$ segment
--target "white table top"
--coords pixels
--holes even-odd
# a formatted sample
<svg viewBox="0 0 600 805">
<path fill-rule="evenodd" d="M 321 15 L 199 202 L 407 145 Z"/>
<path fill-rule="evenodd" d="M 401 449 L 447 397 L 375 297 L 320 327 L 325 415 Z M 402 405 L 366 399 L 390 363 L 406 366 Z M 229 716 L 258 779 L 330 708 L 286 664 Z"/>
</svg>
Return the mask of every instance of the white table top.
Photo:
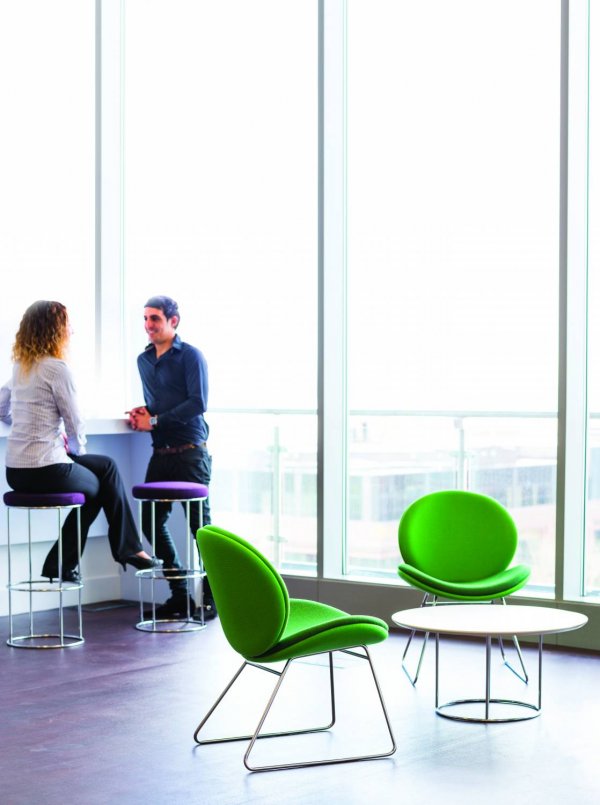
<svg viewBox="0 0 600 805">
<path fill-rule="evenodd" d="M 443 604 L 402 610 L 391 615 L 393 622 L 402 627 L 413 630 L 444 634 L 487 636 L 537 635 L 570 631 L 581 627 L 587 623 L 588 617 L 580 613 L 550 607 L 489 604 Z"/>
</svg>

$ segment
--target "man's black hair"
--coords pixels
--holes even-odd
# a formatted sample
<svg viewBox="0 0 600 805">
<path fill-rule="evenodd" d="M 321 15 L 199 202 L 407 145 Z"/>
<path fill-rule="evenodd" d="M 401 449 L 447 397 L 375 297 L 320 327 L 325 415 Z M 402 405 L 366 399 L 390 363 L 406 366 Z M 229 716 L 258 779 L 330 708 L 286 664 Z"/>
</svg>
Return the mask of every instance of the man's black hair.
<svg viewBox="0 0 600 805">
<path fill-rule="evenodd" d="M 180 315 L 177 303 L 170 297 L 164 295 L 152 296 L 145 304 L 144 307 L 150 307 L 160 309 L 164 314 L 167 319 L 177 316 L 178 320 L 176 327 L 178 326 L 180 319 Z"/>
</svg>

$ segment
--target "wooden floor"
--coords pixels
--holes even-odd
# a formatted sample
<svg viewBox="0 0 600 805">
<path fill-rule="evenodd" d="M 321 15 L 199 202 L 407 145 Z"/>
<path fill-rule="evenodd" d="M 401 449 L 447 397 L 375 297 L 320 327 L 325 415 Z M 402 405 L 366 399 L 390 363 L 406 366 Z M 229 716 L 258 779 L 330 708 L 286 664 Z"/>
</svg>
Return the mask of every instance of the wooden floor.
<svg viewBox="0 0 600 805">
<path fill-rule="evenodd" d="M 389 759 L 269 773 L 248 773 L 242 763 L 245 742 L 197 747 L 192 738 L 195 726 L 241 662 L 225 642 L 218 619 L 195 634 L 147 634 L 133 629 L 138 611 L 131 606 L 117 606 L 84 613 L 85 645 L 63 650 L 33 651 L 0 646 L 0 801 L 4 805 L 53 805 L 57 803 L 148 805 L 267 803 L 432 803 L 504 805 L 508 802 L 581 805 L 600 802 L 600 655 L 552 650 L 544 651 L 543 711 L 540 717 L 526 722 L 487 725 L 459 723 L 436 716 L 433 707 L 433 650 L 428 651 L 419 685 L 413 689 L 399 668 L 405 637 L 399 632 L 371 650 L 399 748 Z M 338 654 L 336 658 L 340 733 L 310 736 L 310 748 L 320 752 L 376 751 L 385 745 L 385 729 L 371 693 L 366 662 Z M 484 682 L 484 649 L 482 643 L 448 640 L 442 644 L 443 699 L 481 695 Z M 317 661 L 300 662 L 289 680 L 290 699 L 284 700 L 282 710 L 294 726 L 318 722 L 326 708 L 326 673 Z M 248 730 L 275 679 L 272 675 L 250 670 L 224 719 L 232 730 Z M 495 693 L 502 697 L 535 699 L 537 678 L 525 686 L 503 667 L 495 651 L 493 681 Z M 289 755 L 308 751 L 306 738 L 260 741 L 258 761 L 297 759 Z M 536 671 L 536 653 L 532 647 L 524 650 L 530 671 Z M 7 633 L 7 618 L 0 619 L 3 640 Z"/>
</svg>

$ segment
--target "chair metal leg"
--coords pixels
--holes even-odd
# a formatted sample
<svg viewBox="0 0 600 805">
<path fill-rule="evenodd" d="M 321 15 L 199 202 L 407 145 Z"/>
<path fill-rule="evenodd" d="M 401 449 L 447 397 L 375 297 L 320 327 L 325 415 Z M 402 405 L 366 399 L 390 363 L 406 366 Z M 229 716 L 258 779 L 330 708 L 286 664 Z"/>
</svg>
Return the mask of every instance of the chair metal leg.
<svg viewBox="0 0 600 805">
<path fill-rule="evenodd" d="M 498 638 L 498 641 L 504 665 L 517 677 L 526 684 L 528 683 L 529 679 L 524 663 L 524 662 L 517 636 L 513 636 L 512 638 L 514 646 L 516 650 L 522 671 L 522 673 L 515 669 L 508 660 L 505 654 L 502 637 Z"/>
<path fill-rule="evenodd" d="M 523 682 L 527 684 L 529 680 L 529 677 L 525 667 L 524 661 L 517 636 L 513 636 L 512 639 L 521 667 L 522 673 L 515 669 L 507 659 L 504 649 L 503 641 L 501 637 L 498 638 L 499 645 L 503 662 L 508 669 Z M 506 606 L 506 599 L 502 598 L 502 604 Z"/>
<path fill-rule="evenodd" d="M 415 672 L 413 676 L 407 665 L 405 660 L 416 631 L 412 630 L 409 635 L 402 657 L 402 669 L 413 686 L 416 685 L 420 672 L 426 647 L 430 633 L 425 631 L 422 646 Z M 522 681 L 527 685 L 529 678 L 517 637 L 513 635 L 512 639 L 519 661 L 521 668 L 521 672 L 514 667 L 509 661 L 506 655 L 502 638 L 498 638 L 498 642 L 503 662 L 506 667 Z M 433 595 L 429 601 L 429 594 L 425 594 L 420 606 L 435 606 L 439 597 Z M 502 604 L 506 606 L 506 599 L 501 598 Z"/>
<path fill-rule="evenodd" d="M 292 661 L 288 660 L 282 671 L 265 666 L 245 661 L 230 681 L 198 726 L 194 734 L 194 739 L 199 745 L 247 740 L 253 739 L 257 733 L 234 736 L 199 740 L 197 736 L 246 667 L 253 667 L 275 675 L 279 678 L 275 691 L 277 691 Z M 333 678 L 333 667 L 332 658 L 330 653 L 329 663 L 330 667 L 331 715 L 331 721 L 324 726 L 264 734 L 257 737 L 261 738 L 278 737 L 325 731 L 331 728 L 335 722 L 335 704 Z"/>
<path fill-rule="evenodd" d="M 422 646 L 414 676 L 411 673 L 405 661 L 408 652 L 416 631 L 412 630 L 409 635 L 402 657 L 402 669 L 413 686 L 415 686 L 418 679 L 422 664 L 427 643 L 429 636 L 429 631 L 424 634 Z M 429 594 L 425 594 L 420 605 L 422 607 L 428 605 Z M 434 596 L 429 605 L 435 605 L 438 596 Z"/>
<path fill-rule="evenodd" d="M 389 756 L 395 752 L 396 746 L 389 718 L 380 688 L 368 650 L 365 646 L 360 646 L 365 655 L 348 649 L 344 652 L 368 661 L 391 740 L 391 749 L 383 753 L 271 765 L 254 766 L 250 764 L 249 759 L 255 743 L 258 739 L 312 733 L 325 731 L 331 728 L 335 722 L 335 705 L 333 659 L 333 653 L 329 651 L 329 671 L 331 702 L 331 720 L 328 726 L 270 733 L 260 733 L 291 664 L 292 660 L 288 660 L 281 672 L 260 665 L 245 662 L 231 681 L 200 724 L 194 734 L 194 738 L 198 744 L 213 743 L 249 739 L 250 741 L 243 759 L 244 764 L 249 771 L 266 771 L 295 768 L 380 758 Z M 255 730 L 252 735 L 212 739 L 202 741 L 198 740 L 198 734 L 211 715 L 247 665 L 253 665 L 259 669 L 271 672 L 278 676 L 277 682 Z"/>
</svg>

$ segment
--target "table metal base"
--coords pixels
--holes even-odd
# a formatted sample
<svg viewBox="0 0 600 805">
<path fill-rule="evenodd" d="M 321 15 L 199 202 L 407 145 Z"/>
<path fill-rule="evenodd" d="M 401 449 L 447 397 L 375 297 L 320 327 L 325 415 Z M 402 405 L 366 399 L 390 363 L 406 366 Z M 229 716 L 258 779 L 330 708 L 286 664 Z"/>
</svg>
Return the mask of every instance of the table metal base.
<svg viewBox="0 0 600 805">
<path fill-rule="evenodd" d="M 438 715 L 453 720 L 465 722 L 490 723 L 501 723 L 528 720 L 538 717 L 541 712 L 542 657 L 543 635 L 538 635 L 538 689 L 537 704 L 518 700 L 491 698 L 491 648 L 492 636 L 485 636 L 486 643 L 485 698 L 477 698 L 459 699 L 440 704 L 439 699 L 439 632 L 435 636 L 436 643 L 435 662 L 435 708 Z M 452 708 L 469 705 L 482 705 L 484 712 L 483 716 L 470 715 L 446 711 Z M 491 705 L 497 705 L 514 708 L 519 710 L 518 714 L 493 717 L 491 713 Z"/>
<path fill-rule="evenodd" d="M 492 698 L 488 700 L 481 698 L 479 699 L 461 699 L 445 703 L 436 707 L 436 713 L 441 716 L 453 720 L 466 722 L 489 723 L 498 723 L 527 720 L 540 716 L 541 710 L 534 704 L 518 700 L 498 699 Z M 488 714 L 490 706 L 495 704 L 502 705 L 509 705 L 514 707 L 531 709 L 532 713 L 520 715 L 499 717 L 480 717 L 463 715 L 445 712 L 443 708 L 449 708 L 462 705 L 468 705 L 471 704 L 479 704 L 484 705 Z"/>
</svg>

